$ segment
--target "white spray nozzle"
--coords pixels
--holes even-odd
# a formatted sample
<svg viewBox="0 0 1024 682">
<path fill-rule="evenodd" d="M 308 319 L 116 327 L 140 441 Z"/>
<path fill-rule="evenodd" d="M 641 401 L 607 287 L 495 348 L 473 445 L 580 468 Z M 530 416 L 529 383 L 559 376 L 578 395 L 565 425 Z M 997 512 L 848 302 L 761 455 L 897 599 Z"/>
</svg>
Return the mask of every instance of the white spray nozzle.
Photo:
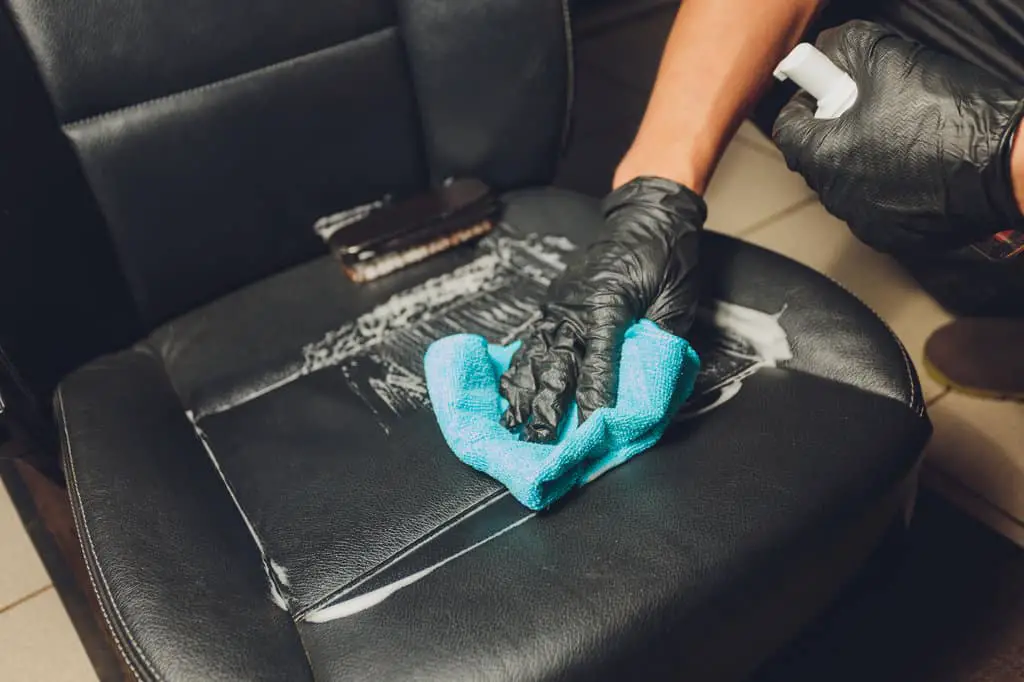
<svg viewBox="0 0 1024 682">
<path fill-rule="evenodd" d="M 809 43 L 801 43 L 794 48 L 775 70 L 774 75 L 780 81 L 790 79 L 816 99 L 818 107 L 814 118 L 829 119 L 839 117 L 854 104 L 858 95 L 857 85 L 850 76 L 839 68 L 824 54 Z"/>
</svg>

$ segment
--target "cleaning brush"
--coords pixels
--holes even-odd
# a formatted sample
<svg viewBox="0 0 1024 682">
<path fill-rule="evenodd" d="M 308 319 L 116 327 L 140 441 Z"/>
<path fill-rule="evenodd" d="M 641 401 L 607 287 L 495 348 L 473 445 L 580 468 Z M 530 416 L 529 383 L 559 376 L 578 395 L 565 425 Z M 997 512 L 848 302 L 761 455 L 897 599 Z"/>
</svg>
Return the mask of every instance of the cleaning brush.
<svg viewBox="0 0 1024 682">
<path fill-rule="evenodd" d="M 476 179 L 449 180 L 437 189 L 402 201 L 386 204 L 369 212 L 363 217 L 334 230 L 326 240 L 348 278 L 357 283 L 369 282 L 486 235 L 492 230 L 500 203 L 488 186 Z"/>
</svg>

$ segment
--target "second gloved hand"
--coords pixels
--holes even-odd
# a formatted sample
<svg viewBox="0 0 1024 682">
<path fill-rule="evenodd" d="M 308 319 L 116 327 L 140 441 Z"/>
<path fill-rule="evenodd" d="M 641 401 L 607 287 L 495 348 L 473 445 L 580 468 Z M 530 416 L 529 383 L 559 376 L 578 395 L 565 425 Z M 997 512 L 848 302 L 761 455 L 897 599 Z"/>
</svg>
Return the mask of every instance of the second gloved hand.
<svg viewBox="0 0 1024 682">
<path fill-rule="evenodd" d="M 779 115 L 772 134 L 791 168 L 801 173 L 829 211 L 847 222 L 857 238 L 879 250 L 894 253 L 958 248 L 1005 229 L 1019 229 L 1021 217 L 1013 191 L 1010 164 L 1013 138 L 1021 119 L 1024 88 L 1002 80 L 966 62 L 913 43 L 876 24 L 858 21 L 821 33 L 817 46 L 856 81 L 859 93 L 855 105 L 835 120 L 814 119 L 815 104 L 807 93 L 798 93 Z"/>
<path fill-rule="evenodd" d="M 525 425 L 526 439 L 540 443 L 554 439 L 571 401 L 575 397 L 582 421 L 600 407 L 613 405 L 616 396 L 619 360 L 626 329 L 641 318 L 649 319 L 668 331 L 681 337 L 691 328 L 698 297 L 696 275 L 699 236 L 706 217 L 705 201 L 685 187 L 667 179 L 646 177 L 633 180 L 610 194 L 604 201 L 605 226 L 592 245 L 551 285 L 542 309 L 542 317 L 514 357 L 499 387 L 509 404 L 504 423 L 510 429 Z"/>
</svg>

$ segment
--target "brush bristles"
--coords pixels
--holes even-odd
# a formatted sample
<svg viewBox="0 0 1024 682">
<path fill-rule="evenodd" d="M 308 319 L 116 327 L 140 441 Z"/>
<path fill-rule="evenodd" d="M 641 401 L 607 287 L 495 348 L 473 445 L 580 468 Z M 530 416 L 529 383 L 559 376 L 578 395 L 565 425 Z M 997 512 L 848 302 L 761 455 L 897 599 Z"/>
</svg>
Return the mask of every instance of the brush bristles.
<svg viewBox="0 0 1024 682">
<path fill-rule="evenodd" d="M 345 274 L 355 283 L 364 283 L 375 280 L 489 233 L 494 225 L 489 219 L 476 224 L 417 246 L 369 260 L 363 263 L 344 265 Z"/>
</svg>

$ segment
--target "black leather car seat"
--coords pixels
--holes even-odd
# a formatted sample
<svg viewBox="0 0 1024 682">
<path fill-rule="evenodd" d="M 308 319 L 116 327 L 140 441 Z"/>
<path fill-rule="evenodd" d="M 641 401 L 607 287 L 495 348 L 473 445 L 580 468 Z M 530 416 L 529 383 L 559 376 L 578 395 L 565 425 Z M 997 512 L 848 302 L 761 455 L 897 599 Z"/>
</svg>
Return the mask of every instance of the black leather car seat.
<svg viewBox="0 0 1024 682">
<path fill-rule="evenodd" d="M 705 299 L 693 339 L 705 361 L 697 393 L 659 446 L 540 515 L 529 514 L 490 480 L 462 466 L 448 451 L 427 407 L 419 360 L 428 341 L 457 330 L 511 339 L 529 323 L 547 283 L 601 220 L 594 200 L 546 188 L 564 137 L 572 87 L 566 10 L 558 0 L 161 1 L 83 0 L 73 3 L 5 0 L 5 8 L 42 79 L 56 118 L 98 203 L 135 308 L 148 330 L 136 345 L 93 360 L 63 380 L 55 399 L 69 491 L 85 559 L 109 628 L 138 678 L 174 680 L 615 679 L 737 680 L 792 637 L 843 587 L 911 499 L 917 461 L 930 429 L 914 371 L 901 345 L 878 317 L 834 283 L 788 259 L 713 233 L 704 240 Z M 501 228 L 474 248 L 459 249 L 364 287 L 346 281 L 315 231 L 318 218 L 456 175 L 476 175 L 507 192 Z"/>
</svg>

